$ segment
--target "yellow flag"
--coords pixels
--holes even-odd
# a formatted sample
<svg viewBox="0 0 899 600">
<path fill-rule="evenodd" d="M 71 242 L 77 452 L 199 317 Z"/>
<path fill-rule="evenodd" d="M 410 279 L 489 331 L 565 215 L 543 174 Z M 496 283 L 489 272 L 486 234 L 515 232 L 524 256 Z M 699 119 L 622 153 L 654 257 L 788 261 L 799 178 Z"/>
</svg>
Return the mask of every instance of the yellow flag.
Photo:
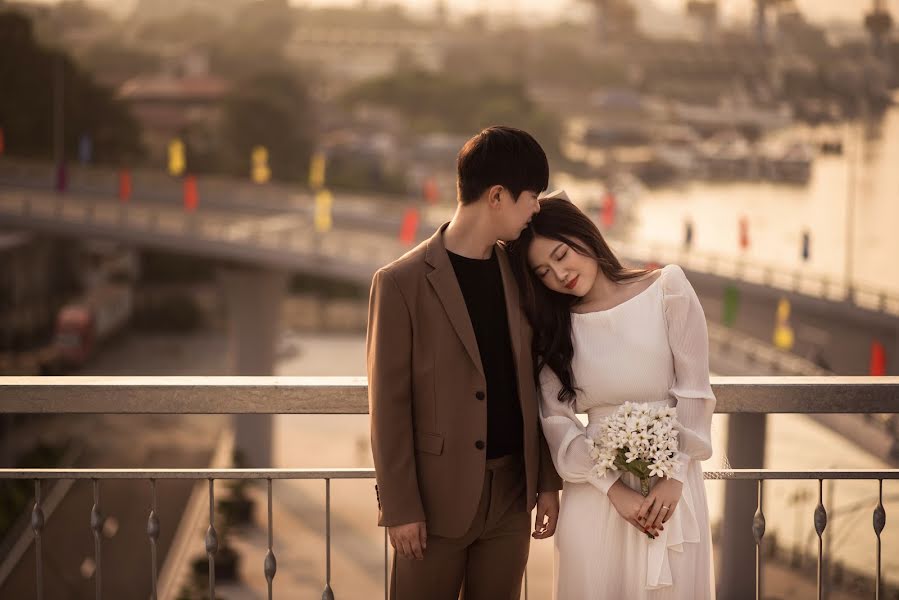
<svg viewBox="0 0 899 600">
<path fill-rule="evenodd" d="M 180 139 L 176 138 L 170 141 L 168 148 L 168 171 L 173 176 L 179 176 L 183 174 L 186 168 L 185 147 L 183 142 Z"/>
<path fill-rule="evenodd" d="M 269 181 L 271 177 L 271 172 L 268 163 L 268 150 L 263 146 L 255 146 L 252 151 L 251 156 L 251 177 L 254 182 L 258 184 L 263 184 Z"/>
<path fill-rule="evenodd" d="M 331 210 L 333 202 L 333 198 L 330 191 L 323 189 L 317 192 L 315 200 L 315 227 L 316 231 L 321 233 L 330 231 L 332 227 L 332 215 Z"/>
<path fill-rule="evenodd" d="M 316 152 L 312 155 L 309 172 L 309 184 L 311 188 L 316 190 L 324 188 L 325 180 L 326 163 L 324 154 L 320 152 Z"/>
<path fill-rule="evenodd" d="M 794 333 L 792 329 L 789 325 L 778 325 L 775 327 L 774 338 L 774 343 L 777 348 L 790 351 L 794 345 Z"/>
<path fill-rule="evenodd" d="M 774 331 L 773 341 L 776 347 L 783 350 L 790 350 L 794 347 L 795 338 L 793 330 L 789 323 L 791 308 L 788 299 L 782 298 L 778 304 L 776 312 L 776 323 Z"/>
<path fill-rule="evenodd" d="M 789 319 L 791 310 L 791 306 L 789 301 L 785 298 L 781 298 L 778 303 L 776 314 L 776 322 L 786 324 Z"/>
</svg>

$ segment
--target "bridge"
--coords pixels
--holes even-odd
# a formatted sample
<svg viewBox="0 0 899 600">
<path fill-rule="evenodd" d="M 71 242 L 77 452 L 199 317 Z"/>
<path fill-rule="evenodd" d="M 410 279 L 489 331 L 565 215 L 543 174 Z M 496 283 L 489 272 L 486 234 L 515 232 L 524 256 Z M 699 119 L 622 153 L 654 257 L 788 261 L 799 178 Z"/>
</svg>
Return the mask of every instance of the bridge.
<svg viewBox="0 0 899 600">
<path fill-rule="evenodd" d="M 136 171 L 131 175 L 133 192 L 126 203 L 117 197 L 118 174 L 110 169 L 70 168 L 66 193 L 53 190 L 54 170 L 52 165 L 0 160 L 0 220 L 11 228 L 77 237 L 98 236 L 132 245 L 215 259 L 257 282 L 278 288 L 286 272 L 303 272 L 367 286 L 375 269 L 401 255 L 408 247 L 397 239 L 409 200 L 335 191 L 332 230 L 320 234 L 314 226 L 315 199 L 308 189 L 274 184 L 259 185 L 231 178 L 209 177 L 199 178 L 199 204 L 193 212 L 182 207 L 182 180 L 155 171 Z M 899 294 L 800 270 L 788 271 L 781 266 L 704 254 L 680 247 L 634 245 L 625 239 L 609 239 L 613 246 L 626 259 L 636 264 L 678 263 L 686 270 L 702 299 L 711 322 L 723 322 L 725 288 L 730 285 L 743 293 L 742 315 L 732 329 L 765 340 L 773 330 L 777 303 L 786 298 L 794 308 L 797 333 L 796 352 L 839 374 L 868 374 L 871 340 L 877 340 L 887 351 L 889 373 L 899 373 Z M 419 206 L 422 215 L 416 238 L 421 240 L 451 216 L 451 209 L 445 206 Z"/>
</svg>

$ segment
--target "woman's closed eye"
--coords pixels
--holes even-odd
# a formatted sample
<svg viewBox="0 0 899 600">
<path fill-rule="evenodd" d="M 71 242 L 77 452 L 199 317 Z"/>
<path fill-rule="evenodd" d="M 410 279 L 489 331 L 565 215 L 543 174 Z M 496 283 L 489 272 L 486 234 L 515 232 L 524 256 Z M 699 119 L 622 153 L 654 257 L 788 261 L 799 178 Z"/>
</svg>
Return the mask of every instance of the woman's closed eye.
<svg viewBox="0 0 899 600">
<path fill-rule="evenodd" d="M 567 256 L 568 252 L 568 248 L 565 248 L 557 257 L 553 259 L 557 262 L 561 262 Z M 549 269 L 544 269 L 535 271 L 536 276 L 541 279 L 548 275 L 550 271 Z"/>
</svg>

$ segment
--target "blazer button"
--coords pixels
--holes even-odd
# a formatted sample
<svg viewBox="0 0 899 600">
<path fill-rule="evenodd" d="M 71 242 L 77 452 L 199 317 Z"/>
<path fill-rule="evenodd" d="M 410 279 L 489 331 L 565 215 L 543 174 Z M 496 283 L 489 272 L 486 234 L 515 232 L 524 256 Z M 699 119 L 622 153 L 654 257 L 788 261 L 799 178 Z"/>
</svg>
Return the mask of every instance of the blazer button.
<svg viewBox="0 0 899 600">
<path fill-rule="evenodd" d="M 482 391 L 477 391 L 475 395 L 476 399 L 479 400 L 483 401 L 485 398 L 485 393 Z"/>
<path fill-rule="evenodd" d="M 483 450 L 485 447 L 485 443 L 481 440 L 477 440 L 475 443 L 475 447 L 479 450 Z"/>
</svg>

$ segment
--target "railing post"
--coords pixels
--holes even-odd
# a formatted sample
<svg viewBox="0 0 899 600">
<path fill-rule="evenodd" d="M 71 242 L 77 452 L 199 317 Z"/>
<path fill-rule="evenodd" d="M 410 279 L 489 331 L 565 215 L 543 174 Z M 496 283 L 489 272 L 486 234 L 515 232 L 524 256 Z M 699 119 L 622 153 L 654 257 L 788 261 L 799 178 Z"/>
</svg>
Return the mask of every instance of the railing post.
<svg viewBox="0 0 899 600">
<path fill-rule="evenodd" d="M 756 600 L 761 600 L 762 578 L 762 569 L 761 556 L 762 550 L 761 545 L 766 527 L 766 523 L 763 511 L 763 480 L 759 479 L 757 483 L 758 487 L 757 500 L 757 508 L 752 525 L 752 530 L 756 543 L 755 580 L 755 587 L 756 591 L 755 596 Z"/>
<path fill-rule="evenodd" d="M 209 581 L 209 600 L 215 600 L 215 555 L 218 549 L 218 542 L 217 535 L 214 524 L 214 479 L 208 479 L 209 494 L 209 525 L 205 539 L 205 546 L 208 559 Z"/>
<path fill-rule="evenodd" d="M 273 552 L 273 514 L 272 481 L 270 477 L 267 481 L 268 519 L 268 550 L 264 560 L 264 573 L 266 578 L 268 591 L 268 600 L 272 600 L 273 596 L 273 582 L 277 569 L 277 564 L 275 556 Z"/>
<path fill-rule="evenodd" d="M 322 600 L 334 600 L 334 594 L 330 585 L 331 579 L 331 511 L 330 492 L 331 482 L 330 478 L 325 478 L 326 490 L 325 506 L 326 526 L 325 536 L 326 540 L 326 584 L 322 594 Z"/>
<path fill-rule="evenodd" d="M 824 596 L 824 580 L 823 534 L 827 524 L 827 516 L 826 511 L 823 505 L 823 480 L 819 478 L 818 497 L 818 504 L 814 512 L 814 524 L 818 540 L 817 586 L 817 596 L 818 600 L 822 600 Z"/>
<path fill-rule="evenodd" d="M 152 600 L 157 600 L 158 594 L 157 586 L 158 580 L 157 543 L 160 532 L 160 523 L 157 512 L 157 495 L 156 480 L 151 478 L 151 510 L 148 518 L 147 529 L 147 533 L 150 541 L 151 551 L 151 595 Z"/>
<path fill-rule="evenodd" d="M 93 479 L 93 486 L 94 504 L 91 511 L 90 526 L 93 532 L 95 551 L 95 595 L 97 600 L 102 600 L 102 551 L 101 536 L 104 519 L 100 509 L 100 491 L 98 479 Z"/>
<path fill-rule="evenodd" d="M 35 536 L 36 589 L 36 596 L 37 600 L 43 600 L 43 565 L 42 542 L 42 533 L 45 521 L 42 505 L 41 480 L 35 480 L 35 504 L 32 513 L 31 525 Z"/>
<path fill-rule="evenodd" d="M 875 600 L 880 600 L 881 596 L 881 533 L 885 527 L 886 519 L 885 510 L 882 503 L 883 497 L 883 481 L 881 478 L 878 482 L 878 504 L 873 513 L 873 525 L 876 537 L 876 564 L 875 587 Z"/>
</svg>

